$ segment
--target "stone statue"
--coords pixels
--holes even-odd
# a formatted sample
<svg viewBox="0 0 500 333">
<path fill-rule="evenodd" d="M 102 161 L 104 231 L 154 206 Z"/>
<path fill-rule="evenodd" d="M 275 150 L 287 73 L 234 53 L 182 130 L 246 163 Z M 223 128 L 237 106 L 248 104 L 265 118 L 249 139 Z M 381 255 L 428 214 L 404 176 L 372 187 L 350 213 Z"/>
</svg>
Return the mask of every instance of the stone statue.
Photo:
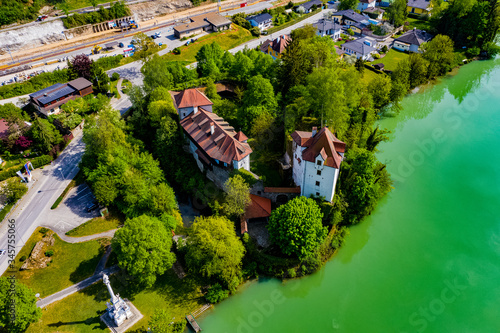
<svg viewBox="0 0 500 333">
<path fill-rule="evenodd" d="M 111 298 L 111 303 L 106 303 L 108 315 L 115 322 L 116 326 L 120 326 L 125 320 L 131 318 L 133 314 L 132 313 L 130 308 L 118 294 L 115 295 L 110 284 L 109 277 L 105 274 L 103 276 L 103 281 L 107 288 Z"/>
</svg>

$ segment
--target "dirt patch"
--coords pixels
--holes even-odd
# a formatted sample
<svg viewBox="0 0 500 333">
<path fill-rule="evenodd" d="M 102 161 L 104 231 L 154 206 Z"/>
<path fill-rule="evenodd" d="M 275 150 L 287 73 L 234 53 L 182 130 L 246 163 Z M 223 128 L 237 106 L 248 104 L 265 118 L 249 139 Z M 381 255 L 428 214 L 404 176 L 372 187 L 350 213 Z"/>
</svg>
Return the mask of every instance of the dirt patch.
<svg viewBox="0 0 500 333">
<path fill-rule="evenodd" d="M 55 241 L 53 232 L 49 231 L 41 240 L 37 242 L 30 256 L 24 263 L 21 268 L 21 270 L 25 270 L 45 268 L 51 260 L 51 257 L 46 256 L 45 253 L 50 250 L 53 246 Z"/>
<path fill-rule="evenodd" d="M 133 13 L 139 21 L 143 21 L 151 19 L 151 18 L 171 13 L 179 10 L 186 9 L 192 7 L 191 1 L 187 0 L 158 0 L 153 2 L 146 2 L 130 5 L 129 7 Z"/>
</svg>

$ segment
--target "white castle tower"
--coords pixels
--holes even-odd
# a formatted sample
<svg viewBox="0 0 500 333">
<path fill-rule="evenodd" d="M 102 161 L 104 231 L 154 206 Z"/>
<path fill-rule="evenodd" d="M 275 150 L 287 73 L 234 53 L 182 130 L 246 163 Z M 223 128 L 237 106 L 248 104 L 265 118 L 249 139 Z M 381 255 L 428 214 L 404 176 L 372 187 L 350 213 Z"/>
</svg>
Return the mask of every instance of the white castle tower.
<svg viewBox="0 0 500 333">
<path fill-rule="evenodd" d="M 115 295 L 111 287 L 110 282 L 108 276 L 104 273 L 103 278 L 104 285 L 106 285 L 110 295 L 111 299 L 111 303 L 106 303 L 107 307 L 107 311 L 110 318 L 115 322 L 116 326 L 120 326 L 125 320 L 131 318 L 133 314 L 132 313 L 130 308 L 123 300 L 119 295 Z"/>
</svg>

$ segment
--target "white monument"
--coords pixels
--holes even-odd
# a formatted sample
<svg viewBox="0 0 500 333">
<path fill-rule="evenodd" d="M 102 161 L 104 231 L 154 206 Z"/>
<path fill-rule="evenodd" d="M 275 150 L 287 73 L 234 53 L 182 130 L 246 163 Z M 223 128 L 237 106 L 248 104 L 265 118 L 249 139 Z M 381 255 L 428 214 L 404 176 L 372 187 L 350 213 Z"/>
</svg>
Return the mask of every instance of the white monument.
<svg viewBox="0 0 500 333">
<path fill-rule="evenodd" d="M 108 276 L 104 273 L 103 278 L 104 285 L 106 285 L 110 295 L 111 299 L 111 303 L 106 303 L 107 307 L 107 312 L 111 320 L 113 320 L 116 326 L 120 326 L 126 319 L 130 319 L 133 315 L 133 314 L 129 306 L 125 302 L 119 295 L 115 295 L 111 287 L 110 282 Z"/>
</svg>

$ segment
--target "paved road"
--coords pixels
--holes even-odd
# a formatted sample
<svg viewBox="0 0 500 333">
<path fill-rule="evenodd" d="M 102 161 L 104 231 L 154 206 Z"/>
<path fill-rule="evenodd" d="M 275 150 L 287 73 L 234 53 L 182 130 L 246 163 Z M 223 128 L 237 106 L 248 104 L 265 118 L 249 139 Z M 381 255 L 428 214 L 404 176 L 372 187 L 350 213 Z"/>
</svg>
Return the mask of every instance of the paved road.
<svg viewBox="0 0 500 333">
<path fill-rule="evenodd" d="M 60 194 L 79 170 L 78 164 L 84 151 L 84 145 L 81 134 L 74 139 L 59 157 L 54 161 L 52 166 L 48 165 L 40 172 L 38 178 L 33 186 L 28 193 L 23 198 L 18 208 L 10 214 L 10 219 L 15 219 L 15 243 L 16 255 L 20 251 L 33 232 L 50 212 L 50 208 Z M 0 227 L 0 249 L 8 249 L 7 237 L 7 233 L 11 232 L 8 228 L 8 223 L 3 223 Z M 0 258 L 0 275 L 4 273 L 8 267 L 8 257 L 4 256 Z"/>
</svg>

